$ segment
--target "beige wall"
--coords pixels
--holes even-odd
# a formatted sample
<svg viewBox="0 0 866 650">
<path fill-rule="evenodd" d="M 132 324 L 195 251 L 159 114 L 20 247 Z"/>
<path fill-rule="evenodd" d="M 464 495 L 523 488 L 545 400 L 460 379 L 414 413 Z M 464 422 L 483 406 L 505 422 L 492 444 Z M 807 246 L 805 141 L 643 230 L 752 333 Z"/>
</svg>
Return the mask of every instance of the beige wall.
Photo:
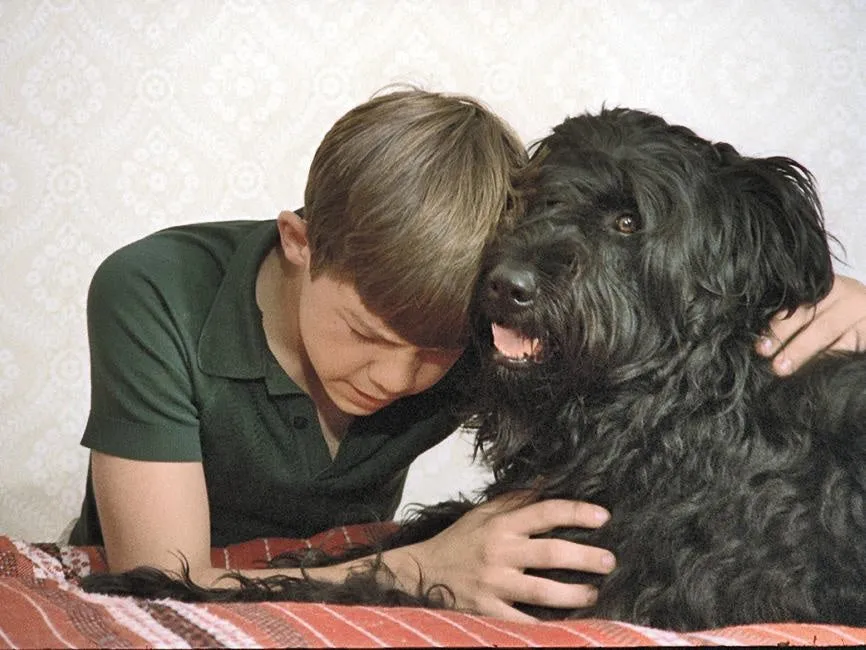
<svg viewBox="0 0 866 650">
<path fill-rule="evenodd" d="M 52 539 L 79 507 L 87 454 L 77 445 L 89 405 L 84 303 L 88 281 L 98 262 L 115 248 L 157 228 L 178 223 L 245 216 L 269 218 L 282 208 L 300 206 L 306 167 L 323 132 L 340 114 L 389 82 L 402 81 L 477 95 L 510 120 L 528 141 L 568 115 L 606 102 L 652 109 L 753 154 L 788 153 L 810 167 L 820 179 L 829 225 L 848 248 L 849 273 L 866 280 L 866 66 L 866 4 L 860 0 L 688 0 L 366 0 L 233 0 L 0 0 L 0 373 L 0 532 L 35 540 Z M 450 443 L 430 454 L 412 471 L 406 501 L 428 501 L 454 494 L 480 476 L 466 470 L 467 445 Z"/>
</svg>

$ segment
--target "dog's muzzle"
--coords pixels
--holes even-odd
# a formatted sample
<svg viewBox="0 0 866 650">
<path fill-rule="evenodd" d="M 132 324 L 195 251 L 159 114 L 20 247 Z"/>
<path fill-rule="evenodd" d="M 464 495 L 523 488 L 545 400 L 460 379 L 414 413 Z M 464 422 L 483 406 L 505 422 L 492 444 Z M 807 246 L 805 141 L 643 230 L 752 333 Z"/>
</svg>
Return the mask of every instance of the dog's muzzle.
<svg viewBox="0 0 866 650">
<path fill-rule="evenodd" d="M 535 270 L 527 265 L 505 261 L 496 265 L 488 275 L 483 288 L 484 306 L 492 325 L 493 342 L 495 350 L 494 357 L 496 361 L 510 365 L 521 364 L 540 361 L 542 348 L 540 340 L 527 333 L 525 327 L 538 296 L 539 285 Z"/>
</svg>

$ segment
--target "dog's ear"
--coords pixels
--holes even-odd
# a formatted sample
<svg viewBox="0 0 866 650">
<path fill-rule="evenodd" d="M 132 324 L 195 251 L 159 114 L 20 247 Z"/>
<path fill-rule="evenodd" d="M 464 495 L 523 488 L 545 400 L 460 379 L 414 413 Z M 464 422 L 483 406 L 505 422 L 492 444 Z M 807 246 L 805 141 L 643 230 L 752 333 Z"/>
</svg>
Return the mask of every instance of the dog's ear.
<svg viewBox="0 0 866 650">
<path fill-rule="evenodd" d="M 832 284 L 832 262 L 820 204 L 812 174 L 798 162 L 786 157 L 752 158 L 740 156 L 731 145 L 719 144 L 713 147 L 719 162 L 711 184 L 709 212 L 721 220 L 719 232 L 726 245 L 718 247 L 733 259 L 718 266 L 718 272 L 722 291 L 736 295 L 741 306 L 747 308 L 751 326 L 763 327 L 772 315 L 781 310 L 791 311 L 803 304 L 813 304 L 828 293 Z"/>
</svg>

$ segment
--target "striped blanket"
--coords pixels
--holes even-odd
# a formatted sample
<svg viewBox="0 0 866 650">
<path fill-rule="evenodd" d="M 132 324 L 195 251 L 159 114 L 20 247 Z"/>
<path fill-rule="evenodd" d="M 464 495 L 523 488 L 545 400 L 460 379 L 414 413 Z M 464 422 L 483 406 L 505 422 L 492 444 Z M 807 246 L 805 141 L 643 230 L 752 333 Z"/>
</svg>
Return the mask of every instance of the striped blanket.
<svg viewBox="0 0 866 650">
<path fill-rule="evenodd" d="M 456 612 L 418 609 L 293 603 L 188 604 L 170 600 L 156 601 L 83 593 L 77 585 L 77 577 L 106 569 L 101 548 L 31 543 L 0 536 L 0 648 L 174 647 L 257 647 L 538 646 L 807 645 L 866 645 L 866 628 L 796 624 L 754 625 L 689 633 L 677 633 L 602 620 L 518 624 Z M 313 545 L 328 549 L 369 538 L 367 529 L 352 527 L 327 532 L 309 540 L 263 539 L 213 551 L 213 565 L 229 568 L 254 567 L 278 553 Z"/>
</svg>

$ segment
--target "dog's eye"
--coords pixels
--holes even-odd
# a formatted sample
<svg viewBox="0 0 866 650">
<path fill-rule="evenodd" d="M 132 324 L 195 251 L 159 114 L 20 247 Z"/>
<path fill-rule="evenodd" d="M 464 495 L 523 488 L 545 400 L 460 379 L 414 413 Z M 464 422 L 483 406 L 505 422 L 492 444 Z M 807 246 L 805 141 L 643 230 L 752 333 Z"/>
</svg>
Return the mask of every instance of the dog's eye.
<svg viewBox="0 0 866 650">
<path fill-rule="evenodd" d="M 633 234 L 640 230 L 641 224 L 640 218 L 636 215 L 632 213 L 624 213 L 617 216 L 614 221 L 614 226 L 616 230 L 623 234 Z"/>
</svg>

